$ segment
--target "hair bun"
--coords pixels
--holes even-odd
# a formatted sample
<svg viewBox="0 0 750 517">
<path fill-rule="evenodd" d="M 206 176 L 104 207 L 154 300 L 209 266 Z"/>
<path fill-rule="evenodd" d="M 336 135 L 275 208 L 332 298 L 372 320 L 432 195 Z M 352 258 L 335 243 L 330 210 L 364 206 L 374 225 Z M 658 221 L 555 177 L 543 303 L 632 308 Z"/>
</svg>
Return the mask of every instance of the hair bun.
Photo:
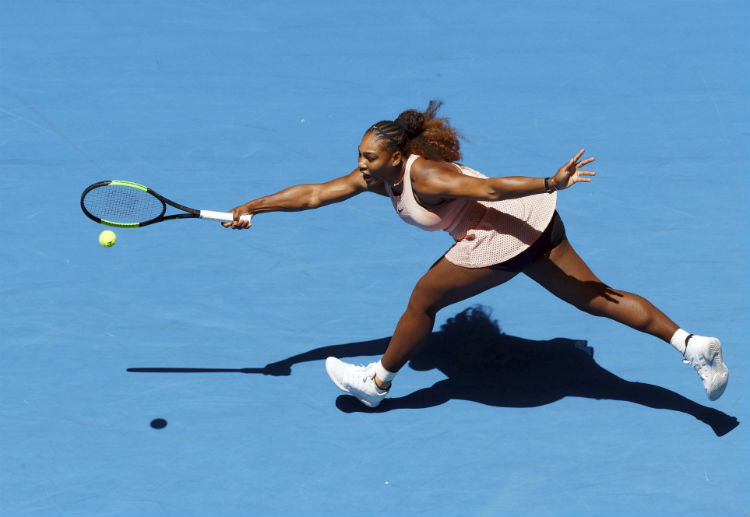
<svg viewBox="0 0 750 517">
<path fill-rule="evenodd" d="M 425 118 L 424 114 L 416 110 L 408 110 L 401 113 L 396 120 L 395 123 L 399 126 L 404 129 L 408 138 L 415 136 L 423 132 L 425 125 Z"/>
</svg>

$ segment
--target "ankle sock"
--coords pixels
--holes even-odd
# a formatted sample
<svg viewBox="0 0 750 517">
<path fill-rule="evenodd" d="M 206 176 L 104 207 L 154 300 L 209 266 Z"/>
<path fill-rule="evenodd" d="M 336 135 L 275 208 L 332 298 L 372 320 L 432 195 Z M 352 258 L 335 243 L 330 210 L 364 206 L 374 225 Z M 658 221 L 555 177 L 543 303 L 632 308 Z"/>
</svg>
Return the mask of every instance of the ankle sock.
<svg viewBox="0 0 750 517">
<path fill-rule="evenodd" d="M 397 372 L 393 372 L 386 370 L 383 366 L 381 361 L 378 361 L 375 366 L 374 370 L 376 378 L 379 380 L 386 386 L 385 388 L 386 392 Z"/>
<path fill-rule="evenodd" d="M 679 327 L 670 340 L 670 344 L 679 352 L 684 356 L 686 349 L 688 339 L 693 336 Z"/>
</svg>

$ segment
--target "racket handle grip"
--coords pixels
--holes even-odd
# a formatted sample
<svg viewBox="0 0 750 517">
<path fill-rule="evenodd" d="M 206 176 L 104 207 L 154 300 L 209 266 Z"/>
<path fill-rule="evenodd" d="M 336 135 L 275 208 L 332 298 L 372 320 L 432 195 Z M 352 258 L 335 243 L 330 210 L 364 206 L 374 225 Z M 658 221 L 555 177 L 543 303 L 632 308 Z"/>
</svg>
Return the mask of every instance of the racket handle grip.
<svg viewBox="0 0 750 517">
<path fill-rule="evenodd" d="M 222 212 L 207 210 L 200 210 L 199 217 L 205 219 L 227 222 L 233 221 L 233 216 L 231 212 Z M 241 221 L 242 220 L 252 221 L 251 220 L 253 216 L 251 214 L 240 216 Z"/>
</svg>

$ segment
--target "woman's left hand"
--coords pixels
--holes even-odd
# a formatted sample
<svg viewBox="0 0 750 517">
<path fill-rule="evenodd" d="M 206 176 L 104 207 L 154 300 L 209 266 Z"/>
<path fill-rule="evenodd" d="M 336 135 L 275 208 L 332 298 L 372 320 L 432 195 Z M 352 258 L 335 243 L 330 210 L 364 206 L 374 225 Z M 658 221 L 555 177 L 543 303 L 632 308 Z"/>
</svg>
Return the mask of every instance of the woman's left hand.
<svg viewBox="0 0 750 517">
<path fill-rule="evenodd" d="M 576 155 L 557 171 L 553 178 L 554 187 L 558 190 L 565 189 L 578 182 L 591 182 L 590 176 L 594 176 L 596 172 L 585 170 L 581 170 L 582 167 L 594 161 L 595 157 L 592 157 L 579 161 L 586 150 L 582 148 Z"/>
</svg>

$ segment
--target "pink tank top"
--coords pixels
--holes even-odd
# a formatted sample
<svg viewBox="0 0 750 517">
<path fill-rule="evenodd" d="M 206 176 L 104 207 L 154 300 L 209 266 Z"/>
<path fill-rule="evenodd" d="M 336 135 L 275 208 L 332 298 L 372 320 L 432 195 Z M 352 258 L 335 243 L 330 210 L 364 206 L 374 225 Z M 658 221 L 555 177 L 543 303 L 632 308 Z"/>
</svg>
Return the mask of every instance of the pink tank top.
<svg viewBox="0 0 750 517">
<path fill-rule="evenodd" d="M 385 182 L 385 189 L 400 217 L 406 222 L 428 231 L 446 230 L 456 241 L 445 255 L 446 259 L 457 265 L 472 268 L 485 267 L 506 261 L 521 253 L 534 243 L 550 222 L 555 211 L 557 193 L 541 193 L 508 200 L 486 202 L 463 199 L 454 199 L 439 206 L 428 209 L 418 203 L 413 192 L 410 174 L 411 167 L 419 155 L 411 155 L 407 161 L 402 184 L 404 189 L 400 195 L 395 195 L 391 185 Z M 479 178 L 487 178 L 483 174 L 459 164 L 454 164 L 462 174 Z"/>
</svg>

